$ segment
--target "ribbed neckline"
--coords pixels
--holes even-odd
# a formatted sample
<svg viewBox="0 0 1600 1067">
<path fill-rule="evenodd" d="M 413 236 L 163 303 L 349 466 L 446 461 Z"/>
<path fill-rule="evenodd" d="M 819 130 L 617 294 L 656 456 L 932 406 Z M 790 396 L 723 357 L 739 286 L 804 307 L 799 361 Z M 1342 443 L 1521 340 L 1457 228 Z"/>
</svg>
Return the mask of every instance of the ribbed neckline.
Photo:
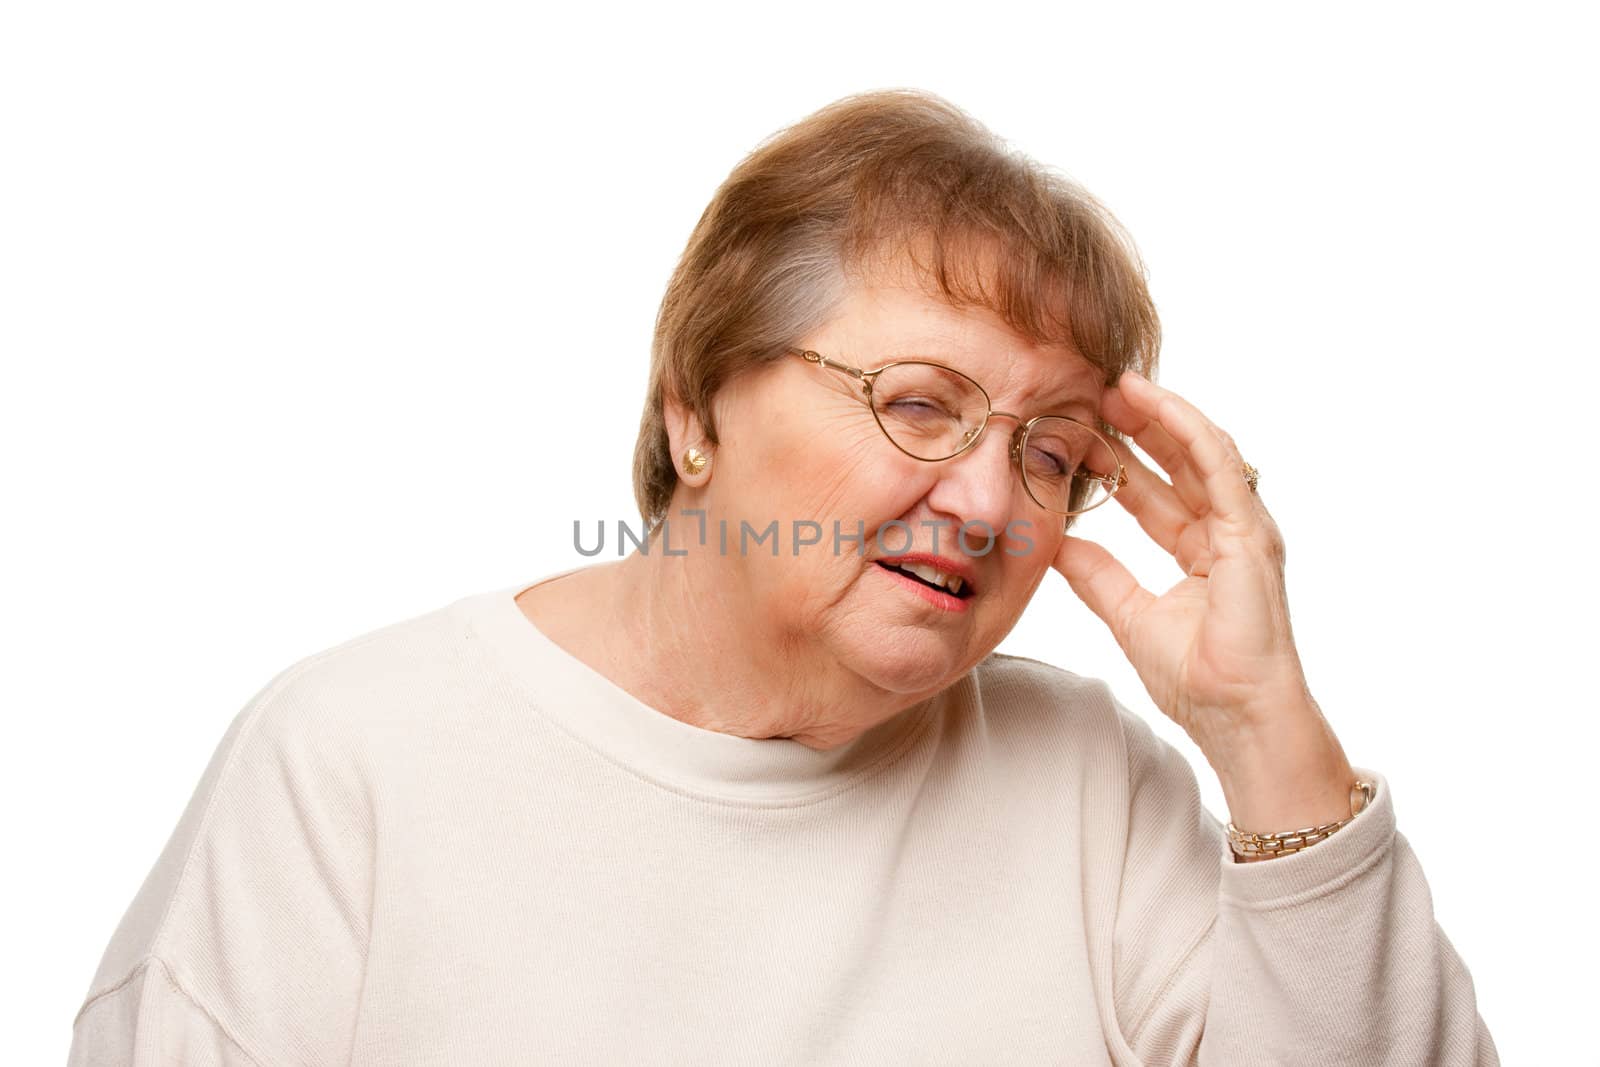
<svg viewBox="0 0 1600 1067">
<path fill-rule="evenodd" d="M 949 690 L 908 709 L 833 750 L 820 751 L 788 738 L 752 739 L 693 726 L 645 704 L 552 641 L 525 616 L 514 600 L 525 590 L 583 569 L 571 568 L 531 581 L 465 598 L 457 604 L 469 629 L 481 638 L 536 707 L 552 723 L 600 755 L 661 787 L 709 799 L 752 806 L 785 807 L 816 802 L 886 770 L 920 737 L 943 706 Z"/>
</svg>

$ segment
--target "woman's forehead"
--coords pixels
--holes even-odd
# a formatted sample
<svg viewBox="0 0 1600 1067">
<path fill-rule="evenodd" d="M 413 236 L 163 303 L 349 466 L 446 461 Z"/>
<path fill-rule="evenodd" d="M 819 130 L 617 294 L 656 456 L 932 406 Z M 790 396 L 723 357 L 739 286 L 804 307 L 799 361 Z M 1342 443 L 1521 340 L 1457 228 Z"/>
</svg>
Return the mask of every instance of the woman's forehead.
<svg viewBox="0 0 1600 1067">
<path fill-rule="evenodd" d="M 988 306 L 956 306 L 929 288 L 900 279 L 862 278 L 848 289 L 827 332 L 847 350 L 838 354 L 871 368 L 896 359 L 926 359 L 951 365 L 978 380 L 1001 407 L 1010 399 L 1079 402 L 1095 412 L 1104 386 L 1103 373 L 1068 343 L 1041 343 L 1021 335 Z"/>
</svg>

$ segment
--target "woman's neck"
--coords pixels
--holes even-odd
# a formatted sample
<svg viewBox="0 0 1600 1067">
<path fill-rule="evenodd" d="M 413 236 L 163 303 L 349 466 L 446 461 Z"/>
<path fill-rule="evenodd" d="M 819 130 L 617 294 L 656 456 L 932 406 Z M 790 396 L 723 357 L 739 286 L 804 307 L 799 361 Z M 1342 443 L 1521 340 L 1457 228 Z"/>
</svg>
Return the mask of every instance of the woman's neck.
<svg viewBox="0 0 1600 1067">
<path fill-rule="evenodd" d="M 836 748 L 904 709 L 906 696 L 881 690 L 839 664 L 811 634 L 776 632 L 768 619 L 747 608 L 734 575 L 708 553 L 692 552 L 684 557 L 638 552 L 616 564 L 596 569 L 599 582 L 590 617 L 604 629 L 589 646 L 601 648 L 604 666 L 591 664 L 645 704 L 699 728 L 753 738 L 787 737 L 817 749 Z"/>
</svg>

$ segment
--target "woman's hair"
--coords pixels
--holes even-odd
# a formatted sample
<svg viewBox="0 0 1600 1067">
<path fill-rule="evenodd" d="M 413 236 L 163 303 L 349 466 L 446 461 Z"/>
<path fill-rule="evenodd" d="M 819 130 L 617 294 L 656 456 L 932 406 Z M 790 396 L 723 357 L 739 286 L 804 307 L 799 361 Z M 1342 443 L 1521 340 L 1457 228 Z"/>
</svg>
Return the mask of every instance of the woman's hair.
<svg viewBox="0 0 1600 1067">
<path fill-rule="evenodd" d="M 666 396 L 677 398 L 698 418 L 711 445 L 718 442 L 711 402 L 722 386 L 747 369 L 781 357 L 800 338 L 824 324 L 845 293 L 848 278 L 876 266 L 911 266 L 927 285 L 954 306 L 987 307 L 1034 344 L 1068 344 L 1103 372 L 1107 386 L 1127 367 L 1151 375 L 1159 349 L 1159 325 L 1138 254 L 1116 220 L 1075 182 L 1017 152 L 965 113 L 930 92 L 888 89 L 845 97 L 767 139 L 732 170 L 700 217 L 668 286 L 657 317 L 648 392 L 633 461 L 636 500 L 647 525 L 656 527 L 667 511 L 677 480 L 664 414 Z"/>
</svg>

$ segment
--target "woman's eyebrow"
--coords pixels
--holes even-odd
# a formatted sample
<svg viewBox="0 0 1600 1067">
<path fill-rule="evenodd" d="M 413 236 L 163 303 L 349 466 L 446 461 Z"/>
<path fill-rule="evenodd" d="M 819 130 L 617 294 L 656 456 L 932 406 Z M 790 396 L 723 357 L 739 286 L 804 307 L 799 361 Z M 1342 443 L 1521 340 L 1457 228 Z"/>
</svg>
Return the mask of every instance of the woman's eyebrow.
<svg viewBox="0 0 1600 1067">
<path fill-rule="evenodd" d="M 1096 426 L 1100 419 L 1098 409 L 1088 400 L 1080 396 L 1065 402 L 1052 402 L 1048 404 L 1031 406 L 1027 410 L 1018 413 L 1024 420 L 1047 415 L 1068 417 L 1087 424 L 1092 427 Z"/>
<path fill-rule="evenodd" d="M 1098 409 L 1094 403 L 1085 397 L 1079 395 L 1068 401 L 1065 405 L 1058 409 L 1065 412 L 1074 412 L 1088 417 L 1092 419 L 1098 419 L 1099 415 Z"/>
<path fill-rule="evenodd" d="M 1031 414 L 1063 414 L 1074 411 L 1098 417 L 1098 408 L 1096 402 L 1100 392 L 1089 393 L 1082 387 L 1067 386 L 1043 389 L 1029 397 Z"/>
<path fill-rule="evenodd" d="M 1074 385 L 1049 385 L 1027 395 L 1028 417 L 1038 414 L 1063 414 L 1074 411 L 1098 418 L 1098 386 L 1092 395 L 1082 387 Z M 971 376 L 987 389 L 987 385 L 966 366 L 970 361 L 957 354 L 948 351 L 937 341 L 920 340 L 890 346 L 880 358 L 880 362 L 873 365 L 906 360 L 931 362 L 949 367 Z M 1044 397 L 1034 401 L 1034 396 Z"/>
</svg>

